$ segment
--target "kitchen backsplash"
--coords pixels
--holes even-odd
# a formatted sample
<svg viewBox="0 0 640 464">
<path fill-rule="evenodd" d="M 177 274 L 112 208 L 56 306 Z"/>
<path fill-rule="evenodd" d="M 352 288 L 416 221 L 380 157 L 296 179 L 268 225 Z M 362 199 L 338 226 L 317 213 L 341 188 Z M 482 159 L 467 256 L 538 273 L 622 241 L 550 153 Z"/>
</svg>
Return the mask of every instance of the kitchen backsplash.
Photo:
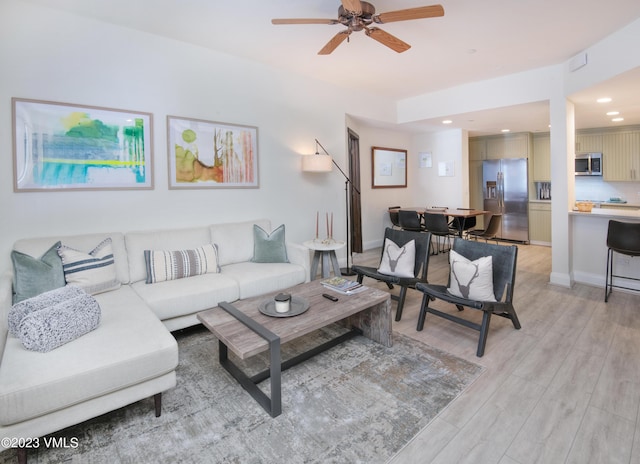
<svg viewBox="0 0 640 464">
<path fill-rule="evenodd" d="M 575 179 L 575 200 L 607 201 L 612 198 L 618 198 L 632 204 L 640 204 L 640 182 L 606 182 L 601 179 L 587 176 L 577 176 Z"/>
</svg>

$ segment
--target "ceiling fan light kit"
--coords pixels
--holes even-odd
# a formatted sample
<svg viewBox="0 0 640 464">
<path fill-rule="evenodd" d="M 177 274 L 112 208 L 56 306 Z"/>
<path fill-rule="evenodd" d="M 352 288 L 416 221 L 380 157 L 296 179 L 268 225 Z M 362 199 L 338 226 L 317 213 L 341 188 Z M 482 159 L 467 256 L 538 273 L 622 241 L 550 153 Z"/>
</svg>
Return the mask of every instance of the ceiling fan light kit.
<svg viewBox="0 0 640 464">
<path fill-rule="evenodd" d="M 368 27 L 372 24 L 382 24 L 401 21 L 439 17 L 444 16 L 444 8 L 440 5 L 433 5 L 400 10 L 376 14 L 374 5 L 368 2 L 356 0 L 341 0 L 341 5 L 338 10 L 338 19 L 315 19 L 311 18 L 273 19 L 271 24 L 278 25 L 303 24 L 327 24 L 331 25 L 340 24 L 348 29 L 339 32 L 317 53 L 321 55 L 327 55 L 331 53 L 353 32 L 364 31 L 366 35 L 397 52 L 401 53 L 409 49 L 410 45 L 389 33 L 377 27 Z"/>
</svg>

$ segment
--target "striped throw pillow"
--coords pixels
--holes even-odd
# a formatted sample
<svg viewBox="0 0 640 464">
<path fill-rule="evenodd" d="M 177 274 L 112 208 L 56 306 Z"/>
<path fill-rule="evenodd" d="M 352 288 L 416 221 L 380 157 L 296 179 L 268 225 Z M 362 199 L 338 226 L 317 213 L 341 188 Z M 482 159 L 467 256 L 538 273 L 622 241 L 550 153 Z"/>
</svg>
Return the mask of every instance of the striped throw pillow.
<svg viewBox="0 0 640 464">
<path fill-rule="evenodd" d="M 88 253 L 71 248 L 63 244 L 58 247 L 58 253 L 62 259 L 64 276 L 67 284 L 75 285 L 83 289 L 90 294 L 96 294 L 116 289 L 120 287 L 120 283 L 117 279 L 111 238 L 107 238 L 97 245 L 93 250 Z"/>
<path fill-rule="evenodd" d="M 201 247 L 191 250 L 170 251 L 152 250 L 144 250 L 147 273 L 146 283 L 149 284 L 163 281 L 174 280 L 209 273 L 218 273 L 220 270 L 218 263 L 218 252 L 216 244 L 208 244 Z"/>
</svg>

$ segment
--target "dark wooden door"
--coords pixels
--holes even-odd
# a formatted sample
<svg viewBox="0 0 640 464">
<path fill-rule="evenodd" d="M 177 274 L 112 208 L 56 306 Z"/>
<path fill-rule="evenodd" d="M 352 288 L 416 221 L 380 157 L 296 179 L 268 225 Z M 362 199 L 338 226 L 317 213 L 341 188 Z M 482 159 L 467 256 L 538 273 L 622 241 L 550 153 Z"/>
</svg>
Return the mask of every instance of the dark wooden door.
<svg viewBox="0 0 640 464">
<path fill-rule="evenodd" d="M 352 252 L 363 253 L 362 232 L 361 197 L 360 153 L 359 148 L 359 136 L 352 130 L 348 128 L 348 145 L 349 167 L 349 177 L 352 183 L 350 191 L 350 215 L 351 229 L 350 233 L 351 249 Z"/>
</svg>

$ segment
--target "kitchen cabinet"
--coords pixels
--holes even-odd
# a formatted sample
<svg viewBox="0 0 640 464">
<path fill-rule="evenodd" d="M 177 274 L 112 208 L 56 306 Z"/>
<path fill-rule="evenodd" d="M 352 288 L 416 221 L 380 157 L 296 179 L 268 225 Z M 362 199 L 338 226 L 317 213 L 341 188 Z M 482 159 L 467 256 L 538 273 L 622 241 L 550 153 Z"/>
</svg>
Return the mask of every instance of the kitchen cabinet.
<svg viewBox="0 0 640 464">
<path fill-rule="evenodd" d="M 583 132 L 579 133 L 576 133 L 576 146 L 575 153 L 598 152 L 603 152 L 603 138 L 602 133 L 598 132 Z"/>
<path fill-rule="evenodd" d="M 487 151 L 486 152 L 487 146 L 486 139 L 482 138 L 470 138 L 469 141 L 469 160 L 485 160 Z"/>
<path fill-rule="evenodd" d="M 640 181 L 640 131 L 636 130 L 608 133 L 602 134 L 603 168 L 603 179 L 606 181 Z"/>
<path fill-rule="evenodd" d="M 469 139 L 469 160 L 476 160 L 512 158 L 528 158 L 530 153 L 533 151 L 532 144 L 532 137 L 531 133 L 517 133 L 513 134 L 473 137 Z"/>
<path fill-rule="evenodd" d="M 503 136 L 491 137 L 487 138 L 486 159 L 522 158 L 529 158 L 531 139 L 531 134 L 527 133 L 520 133 L 518 134 L 511 134 Z"/>
<path fill-rule="evenodd" d="M 549 182 L 551 179 L 550 140 L 550 133 L 544 133 L 542 134 L 535 134 L 533 137 L 533 182 Z"/>
<path fill-rule="evenodd" d="M 551 204 L 547 202 L 529 202 L 529 231 L 530 243 L 540 245 L 551 245 Z"/>
</svg>

